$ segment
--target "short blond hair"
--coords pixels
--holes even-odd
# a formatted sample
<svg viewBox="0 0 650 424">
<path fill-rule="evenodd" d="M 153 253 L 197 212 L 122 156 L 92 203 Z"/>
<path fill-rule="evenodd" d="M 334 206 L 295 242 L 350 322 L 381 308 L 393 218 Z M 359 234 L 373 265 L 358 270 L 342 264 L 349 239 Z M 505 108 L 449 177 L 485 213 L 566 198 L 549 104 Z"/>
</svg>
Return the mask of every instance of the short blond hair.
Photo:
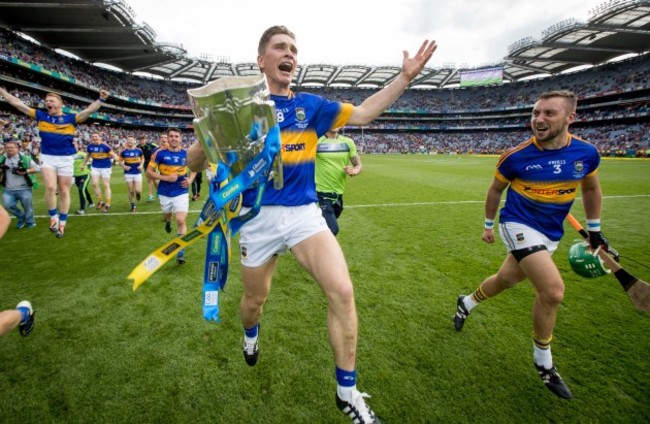
<svg viewBox="0 0 650 424">
<path fill-rule="evenodd" d="M 45 98 L 49 97 L 53 97 L 59 99 L 62 103 L 63 101 L 63 100 L 61 96 L 59 94 L 51 92 L 47 92 L 49 93 L 46 93 Z"/>
<path fill-rule="evenodd" d="M 537 100 L 544 100 L 552 98 L 559 97 L 563 98 L 568 106 L 569 112 L 575 112 L 577 108 L 577 104 L 578 96 L 573 92 L 569 90 L 555 90 L 542 93 L 538 96 Z"/>
</svg>

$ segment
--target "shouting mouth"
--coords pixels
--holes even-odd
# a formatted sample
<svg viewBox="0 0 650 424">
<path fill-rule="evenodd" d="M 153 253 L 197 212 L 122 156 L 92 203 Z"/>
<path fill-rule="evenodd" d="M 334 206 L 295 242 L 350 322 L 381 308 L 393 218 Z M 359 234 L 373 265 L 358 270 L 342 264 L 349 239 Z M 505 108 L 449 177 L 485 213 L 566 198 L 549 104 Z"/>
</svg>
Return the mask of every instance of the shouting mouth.
<svg viewBox="0 0 650 424">
<path fill-rule="evenodd" d="M 293 69 L 293 64 L 289 62 L 283 62 L 278 67 L 280 71 L 290 73 Z"/>
</svg>

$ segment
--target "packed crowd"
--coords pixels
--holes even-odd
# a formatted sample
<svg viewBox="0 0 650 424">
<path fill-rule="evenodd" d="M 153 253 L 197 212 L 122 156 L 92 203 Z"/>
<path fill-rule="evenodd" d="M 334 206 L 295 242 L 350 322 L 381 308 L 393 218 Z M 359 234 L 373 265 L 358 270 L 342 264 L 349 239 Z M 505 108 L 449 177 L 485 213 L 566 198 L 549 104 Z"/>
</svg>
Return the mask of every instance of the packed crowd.
<svg viewBox="0 0 650 424">
<path fill-rule="evenodd" d="M 522 107 L 527 110 L 540 93 L 553 89 L 570 89 L 582 97 L 598 96 L 608 93 L 647 89 L 650 85 L 650 57 L 645 55 L 634 59 L 605 65 L 573 73 L 531 80 L 514 84 L 505 84 L 498 86 L 437 90 L 408 90 L 391 106 L 392 110 L 415 110 L 437 112 L 470 111 Z M 57 54 L 48 49 L 22 39 L 9 31 L 0 28 L 0 52 L 10 56 L 74 78 L 75 82 L 88 87 L 110 87 L 113 94 L 155 103 L 171 105 L 187 105 L 187 89 L 200 85 L 185 82 L 167 81 L 125 74 L 96 67 L 81 61 Z M 377 89 L 361 88 L 328 88 L 310 87 L 309 91 L 337 100 L 357 104 Z"/>
<path fill-rule="evenodd" d="M 499 153 L 524 139 L 529 133 L 527 111 L 537 95 L 550 89 L 571 89 L 586 98 L 598 97 L 606 93 L 646 90 L 650 85 L 650 59 L 647 55 L 632 60 L 605 65 L 576 73 L 493 87 L 478 87 L 466 89 L 428 90 L 408 90 L 390 107 L 393 112 L 407 112 L 389 114 L 375 121 L 362 132 L 351 128 L 347 133 L 359 141 L 359 151 L 365 153 L 399 153 L 490 154 Z M 170 105 L 187 105 L 187 90 L 191 84 L 145 78 L 98 68 L 87 63 L 54 53 L 48 49 L 18 37 L 12 32 L 0 28 L 0 53 L 73 78 L 76 84 L 66 84 L 70 92 L 81 98 L 82 88 L 111 87 L 111 93 L 147 102 Z M 167 127 L 186 129 L 185 142 L 188 146 L 197 140 L 191 130 L 191 113 L 162 107 L 155 110 L 134 109 L 107 105 L 101 112 L 101 120 L 77 127 L 76 139 L 84 145 L 89 144 L 91 132 L 100 128 L 105 141 L 118 151 L 128 135 L 143 136 L 153 140 Z M 629 114 L 648 114 L 648 101 L 641 101 L 626 108 L 590 108 L 579 111 L 578 121 L 572 130 L 578 135 L 596 144 L 603 156 L 646 156 L 649 145 L 648 135 L 650 124 L 634 122 L 630 124 L 611 123 Z M 8 122 L 2 137 L 23 140 L 35 153 L 39 151 L 38 131 L 33 121 L 10 110 L 0 111 L 0 118 Z M 333 99 L 357 104 L 374 90 L 359 88 L 339 89 L 315 87 L 309 90 Z M 35 108 L 43 108 L 43 93 L 15 87 L 9 92 Z M 30 71 L 3 66 L 0 76 L 10 74 L 35 86 L 48 81 Z M 519 114 L 491 116 L 489 112 L 524 107 Z M 82 110 L 85 104 L 67 98 L 66 105 L 72 110 Z"/>
<path fill-rule="evenodd" d="M 530 137 L 530 129 L 502 131 L 469 131 L 413 133 L 357 133 L 347 132 L 346 135 L 350 136 L 356 140 L 359 151 L 367 154 L 500 154 L 508 148 L 515 146 Z M 613 124 L 589 127 L 574 127 L 571 132 L 577 136 L 593 143 L 598 149 L 602 156 L 622 156 L 650 157 L 650 146 L 647 136 L 650 132 L 650 123 L 629 125 L 625 124 Z"/>
<path fill-rule="evenodd" d="M 0 52 L 22 61 L 40 66 L 48 70 L 73 78 L 76 83 L 88 87 L 111 87 L 113 94 L 135 98 L 150 102 L 169 104 L 181 104 L 186 102 L 187 96 L 185 92 L 187 88 L 184 84 L 178 83 L 170 84 L 166 82 L 130 75 L 96 67 L 85 62 L 61 55 L 55 54 L 50 50 L 21 38 L 9 31 L 0 28 Z"/>
</svg>

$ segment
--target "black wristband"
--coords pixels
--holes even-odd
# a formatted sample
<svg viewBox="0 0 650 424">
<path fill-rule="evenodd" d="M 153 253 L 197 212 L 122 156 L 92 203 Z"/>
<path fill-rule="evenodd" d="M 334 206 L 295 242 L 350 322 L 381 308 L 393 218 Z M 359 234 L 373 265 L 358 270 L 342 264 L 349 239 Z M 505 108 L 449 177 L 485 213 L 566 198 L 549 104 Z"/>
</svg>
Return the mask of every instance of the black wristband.
<svg viewBox="0 0 650 424">
<path fill-rule="evenodd" d="M 101 97 L 100 96 L 97 100 L 102 103 L 103 103 L 107 100 L 105 99 Z"/>
</svg>

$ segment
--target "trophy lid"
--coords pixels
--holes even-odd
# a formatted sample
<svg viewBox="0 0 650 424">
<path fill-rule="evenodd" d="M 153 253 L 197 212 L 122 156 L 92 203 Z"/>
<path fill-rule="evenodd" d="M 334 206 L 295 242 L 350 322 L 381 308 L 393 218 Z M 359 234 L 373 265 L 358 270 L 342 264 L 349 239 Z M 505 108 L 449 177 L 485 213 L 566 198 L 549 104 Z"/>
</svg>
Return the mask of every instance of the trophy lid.
<svg viewBox="0 0 650 424">
<path fill-rule="evenodd" d="M 266 78 L 264 74 L 261 73 L 257 75 L 245 76 L 230 76 L 222 77 L 201 87 L 187 90 L 189 95 L 194 98 L 201 98 L 225 91 L 236 89 L 255 87 L 261 85 L 267 88 Z"/>
</svg>

